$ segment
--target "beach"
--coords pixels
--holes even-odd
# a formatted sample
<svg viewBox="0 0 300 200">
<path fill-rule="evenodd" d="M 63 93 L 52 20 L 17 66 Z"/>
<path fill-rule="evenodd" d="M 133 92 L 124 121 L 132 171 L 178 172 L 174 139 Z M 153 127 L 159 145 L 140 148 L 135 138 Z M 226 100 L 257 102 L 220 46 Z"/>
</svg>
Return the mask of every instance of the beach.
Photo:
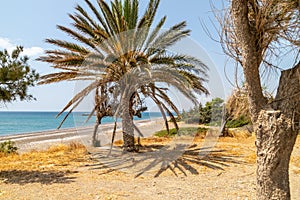
<svg viewBox="0 0 300 200">
<path fill-rule="evenodd" d="M 9 140 L 13 141 L 21 152 L 32 150 L 43 150 L 51 146 L 59 144 L 64 144 L 74 142 L 81 143 L 87 146 L 91 146 L 91 140 L 94 128 L 93 126 L 88 126 L 86 127 L 82 127 L 62 129 L 29 133 L 17 134 L 5 136 L 0 136 L 0 143 Z M 149 137 L 155 132 L 164 129 L 164 121 L 160 118 L 154 118 L 150 120 L 135 120 L 135 125 L 141 130 L 145 137 Z M 114 125 L 112 122 L 108 124 L 103 124 L 99 125 L 98 130 L 98 138 L 103 146 L 110 144 L 111 139 Z M 121 139 L 121 123 L 118 121 L 117 126 L 116 136 L 115 140 Z"/>
</svg>

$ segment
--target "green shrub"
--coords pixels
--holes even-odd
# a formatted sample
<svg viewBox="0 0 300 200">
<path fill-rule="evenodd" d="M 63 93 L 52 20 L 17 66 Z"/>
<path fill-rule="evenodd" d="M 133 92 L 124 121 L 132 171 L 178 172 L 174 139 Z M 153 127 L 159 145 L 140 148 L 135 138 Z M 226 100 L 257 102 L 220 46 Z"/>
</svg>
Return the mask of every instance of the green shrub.
<svg viewBox="0 0 300 200">
<path fill-rule="evenodd" d="M 200 124 L 209 124 L 212 122 L 217 122 L 221 120 L 222 119 L 223 111 L 224 100 L 220 98 L 215 98 L 210 101 L 206 103 L 204 107 L 201 103 L 188 111 L 183 111 L 182 114 L 182 119 L 185 123 L 190 124 L 195 124 L 193 123 Z"/>
<path fill-rule="evenodd" d="M 0 144 L 0 152 L 7 154 L 14 153 L 16 153 L 18 148 L 16 147 L 14 142 L 10 141 L 5 141 L 1 143 Z"/>
<path fill-rule="evenodd" d="M 228 128 L 236 128 L 241 127 L 247 125 L 251 123 L 250 119 L 249 119 L 244 116 L 239 117 L 238 119 L 227 121 L 226 126 Z"/>
<path fill-rule="evenodd" d="M 205 134 L 208 129 L 207 128 L 197 127 L 186 127 L 184 128 L 180 128 L 179 131 L 180 135 L 196 135 Z M 169 134 L 167 131 L 168 130 L 162 130 L 155 133 L 154 135 L 160 137 L 172 137 L 176 135 L 177 135 L 177 130 L 174 128 L 169 130 Z"/>
</svg>

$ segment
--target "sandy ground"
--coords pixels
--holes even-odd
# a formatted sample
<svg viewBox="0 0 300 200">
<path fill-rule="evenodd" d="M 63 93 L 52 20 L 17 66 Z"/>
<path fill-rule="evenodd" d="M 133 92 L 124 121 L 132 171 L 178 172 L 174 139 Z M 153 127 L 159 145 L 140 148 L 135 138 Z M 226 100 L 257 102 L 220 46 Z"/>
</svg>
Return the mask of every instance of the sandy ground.
<svg viewBox="0 0 300 200">
<path fill-rule="evenodd" d="M 244 138 L 219 138 L 217 142 L 199 136 L 195 138 L 183 138 L 179 139 L 186 142 L 179 143 L 176 139 L 151 137 L 143 140 L 140 153 L 131 153 L 123 154 L 118 151 L 118 147 L 114 148 L 110 157 L 106 157 L 108 152 L 107 148 L 99 148 L 88 154 L 80 152 L 71 153 L 67 151 L 55 151 L 35 158 L 33 154 L 28 154 L 29 159 L 21 158 L 8 159 L 0 158 L 0 199 L 92 199 L 180 199 L 255 199 L 255 154 L 254 137 Z M 292 200 L 300 199 L 300 138 L 299 136 L 292 155 L 290 167 L 290 177 Z M 208 144 L 214 144 L 212 148 L 208 148 Z"/>
<path fill-rule="evenodd" d="M 72 142 L 76 142 L 81 143 L 87 146 L 91 146 L 91 139 L 94 127 L 76 127 L 78 128 L 73 128 L 47 131 L 31 133 L 20 134 L 5 136 L 0 136 L 0 142 L 8 140 L 14 141 L 21 152 L 29 151 L 33 149 L 37 149 L 42 150 L 49 148 L 50 146 Z M 154 118 L 150 120 L 139 120 L 135 121 L 136 126 L 142 131 L 145 137 L 149 136 L 154 132 L 159 130 L 164 129 L 164 125 L 163 121 L 159 118 Z M 101 141 L 101 146 L 109 145 L 111 142 L 111 137 L 114 124 L 104 124 L 99 126 L 98 131 L 98 137 L 97 139 Z M 121 139 L 121 123 L 117 123 L 117 129 L 116 140 Z"/>
</svg>

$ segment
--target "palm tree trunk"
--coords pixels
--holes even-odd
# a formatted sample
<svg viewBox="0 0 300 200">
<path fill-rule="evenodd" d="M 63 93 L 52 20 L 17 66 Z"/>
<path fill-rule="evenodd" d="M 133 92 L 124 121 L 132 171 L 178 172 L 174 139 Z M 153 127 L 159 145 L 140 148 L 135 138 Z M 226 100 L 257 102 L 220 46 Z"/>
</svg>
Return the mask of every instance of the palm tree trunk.
<svg viewBox="0 0 300 200">
<path fill-rule="evenodd" d="M 101 124 L 101 120 L 102 118 L 100 114 L 100 104 L 99 100 L 100 102 L 99 92 L 99 88 L 96 88 L 95 95 L 94 100 L 95 98 L 95 102 L 96 108 L 95 106 L 96 117 L 96 121 L 94 127 L 94 129 L 92 137 L 92 146 L 95 147 L 99 147 L 100 145 L 100 143 L 96 138 L 97 133 L 99 125 Z"/>
<path fill-rule="evenodd" d="M 98 147 L 100 146 L 100 142 L 101 141 L 97 140 L 96 135 L 97 137 L 98 128 L 101 123 L 101 119 L 100 121 L 98 117 L 97 116 L 96 122 L 94 126 L 94 129 L 92 137 L 92 146 L 94 147 Z"/>
<path fill-rule="evenodd" d="M 129 107 L 130 101 L 126 99 L 126 100 L 123 101 L 122 110 L 122 124 L 123 140 L 124 144 L 123 145 L 123 150 L 126 151 L 131 152 L 135 150 L 134 139 L 134 130 L 133 117 L 130 113 L 130 105 Z"/>
</svg>

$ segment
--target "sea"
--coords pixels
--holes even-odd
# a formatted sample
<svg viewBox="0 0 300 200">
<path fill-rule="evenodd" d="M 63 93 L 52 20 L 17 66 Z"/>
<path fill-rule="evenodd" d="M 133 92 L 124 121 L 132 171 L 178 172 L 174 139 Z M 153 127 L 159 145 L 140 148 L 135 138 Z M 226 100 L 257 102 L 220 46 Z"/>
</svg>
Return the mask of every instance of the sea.
<svg viewBox="0 0 300 200">
<path fill-rule="evenodd" d="M 0 136 L 4 136 L 24 133 L 28 133 L 44 131 L 53 130 L 57 129 L 57 128 L 66 115 L 68 113 L 62 113 L 62 116 L 56 117 L 59 112 L 0 112 Z M 95 124 L 95 116 L 92 116 L 90 120 L 86 122 L 89 113 L 81 112 L 75 112 L 70 114 L 60 129 L 67 128 L 73 128 L 78 127 L 91 126 Z M 147 120 L 162 117 L 161 112 L 143 112 L 141 118 L 134 117 L 134 120 Z M 113 117 L 106 117 L 102 119 L 102 124 L 106 124 L 115 122 Z"/>
</svg>

